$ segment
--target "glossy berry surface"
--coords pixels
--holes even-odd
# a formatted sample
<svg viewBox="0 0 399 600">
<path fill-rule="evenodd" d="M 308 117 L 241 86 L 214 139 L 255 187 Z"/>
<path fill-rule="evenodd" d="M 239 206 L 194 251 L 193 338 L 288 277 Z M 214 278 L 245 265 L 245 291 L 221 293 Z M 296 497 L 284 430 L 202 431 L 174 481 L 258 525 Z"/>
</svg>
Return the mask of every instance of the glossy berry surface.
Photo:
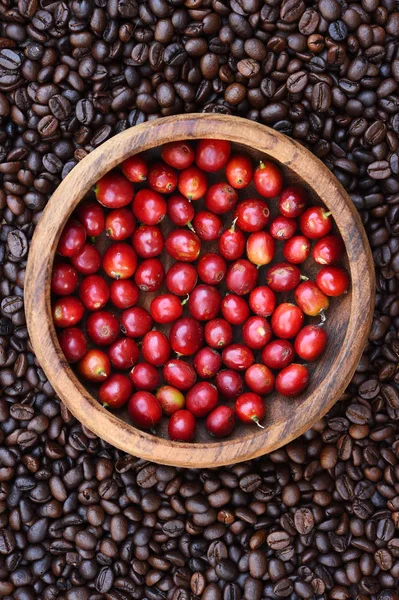
<svg viewBox="0 0 399 600">
<path fill-rule="evenodd" d="M 326 266 L 320 270 L 316 277 L 316 282 L 321 291 L 328 296 L 336 297 L 346 293 L 349 287 L 349 278 L 346 272 L 342 268 L 334 266 Z"/>
<path fill-rule="evenodd" d="M 133 394 L 128 403 L 128 410 L 134 424 L 144 429 L 152 429 L 158 424 L 162 416 L 162 409 L 160 403 L 153 394 L 147 391 L 138 391 Z"/>
<path fill-rule="evenodd" d="M 176 189 L 178 177 L 177 172 L 165 163 L 159 162 L 150 167 L 147 177 L 149 186 L 155 191 L 164 194 L 172 193 Z"/>
<path fill-rule="evenodd" d="M 207 417 L 205 426 L 210 434 L 217 438 L 222 438 L 230 435 L 234 428 L 236 423 L 236 417 L 235 412 L 232 408 L 222 405 L 215 408 Z"/>
<path fill-rule="evenodd" d="M 283 179 L 281 171 L 274 163 L 268 161 L 260 162 L 254 173 L 254 181 L 257 192 L 267 198 L 272 198 L 280 194 L 283 187 Z"/>
<path fill-rule="evenodd" d="M 136 225 L 136 220 L 132 212 L 127 208 L 120 208 L 112 211 L 108 214 L 105 220 L 105 228 L 107 236 L 111 239 L 117 241 L 123 241 L 130 237 L 134 232 Z"/>
<path fill-rule="evenodd" d="M 307 369 L 304 365 L 294 363 L 281 370 L 277 375 L 275 384 L 276 386 L 276 390 L 281 394 L 288 397 L 293 397 L 300 394 L 307 386 L 309 382 L 309 373 Z"/>
<path fill-rule="evenodd" d="M 58 254 L 65 257 L 72 257 L 77 255 L 84 245 L 86 238 L 86 232 L 82 224 L 75 220 L 70 220 L 66 225 L 60 237 L 57 248 Z"/>
<path fill-rule="evenodd" d="M 235 404 L 235 409 L 237 416 L 242 422 L 260 424 L 260 421 L 265 417 L 266 411 L 266 407 L 264 402 L 259 394 L 252 392 L 247 392 L 238 397 Z"/>
<path fill-rule="evenodd" d="M 201 170 L 208 172 L 214 172 L 223 168 L 226 164 L 229 158 L 231 151 L 231 146 L 230 142 L 222 140 L 205 140 L 207 139 L 198 141 L 195 157 L 196 163 Z"/>
<path fill-rule="evenodd" d="M 86 354 L 87 346 L 86 338 L 82 330 L 76 327 L 67 327 L 60 332 L 58 336 L 58 341 L 67 361 L 70 363 L 74 363 L 80 360 Z"/>
<path fill-rule="evenodd" d="M 195 417 L 188 410 L 179 410 L 172 415 L 169 421 L 168 428 L 168 434 L 171 440 L 183 442 L 191 442 L 195 438 L 196 426 Z"/>
<path fill-rule="evenodd" d="M 95 189 L 97 201 L 106 208 L 120 208 L 129 204 L 132 200 L 134 196 L 134 188 L 131 182 L 123 175 L 113 172 L 111 172 L 106 174 L 103 178 L 98 181 Z"/>
<path fill-rule="evenodd" d="M 78 275 L 76 269 L 72 265 L 65 263 L 60 263 L 55 265 L 52 275 L 51 284 L 51 290 L 53 294 L 61 296 L 70 295 L 76 290 L 78 283 Z"/>
</svg>

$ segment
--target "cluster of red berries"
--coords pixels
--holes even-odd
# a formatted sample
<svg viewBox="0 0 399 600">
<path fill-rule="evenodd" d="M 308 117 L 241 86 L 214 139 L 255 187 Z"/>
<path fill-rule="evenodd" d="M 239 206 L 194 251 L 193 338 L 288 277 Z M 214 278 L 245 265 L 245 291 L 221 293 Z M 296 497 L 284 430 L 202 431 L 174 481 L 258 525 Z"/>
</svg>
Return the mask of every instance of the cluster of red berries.
<svg viewBox="0 0 399 600">
<path fill-rule="evenodd" d="M 327 337 L 323 323 L 305 325 L 305 316 L 325 315 L 331 296 L 340 296 L 349 288 L 347 272 L 334 264 L 344 256 L 344 242 L 332 232 L 333 219 L 323 206 L 307 206 L 307 194 L 300 186 L 285 187 L 280 169 L 271 162 L 262 163 L 255 169 L 246 154 L 231 154 L 230 142 L 218 140 L 200 140 L 195 148 L 187 142 L 173 142 L 162 147 L 161 160 L 152 164 L 139 154 L 123 162 L 121 170 L 108 173 L 96 184 L 96 200 L 84 202 L 62 230 L 57 254 L 67 260 L 57 259 L 52 278 L 54 324 L 61 329 L 58 340 L 66 358 L 87 381 L 99 383 L 98 400 L 113 409 L 128 403 L 128 411 L 136 426 L 151 429 L 159 423 L 163 414 L 169 416 L 168 433 L 172 440 L 191 441 L 195 438 L 196 418 L 206 417 L 205 428 L 212 434 L 221 438 L 231 433 L 237 420 L 260 423 L 266 412 L 264 397 L 274 389 L 286 397 L 296 396 L 308 386 L 309 374 L 306 365 L 293 362 L 296 356 L 307 362 L 317 359 L 326 347 Z M 313 281 L 302 275 L 298 266 L 311 256 L 322 267 Z M 253 183 L 258 196 L 239 200 L 238 192 Z M 105 233 L 110 241 L 102 255 L 93 242 Z M 279 214 L 272 220 L 269 205 L 264 198 L 277 198 Z M 277 299 L 277 293 L 294 292 L 295 304 Z M 284 261 L 271 265 L 281 241 Z M 215 173 L 216 183 L 208 183 L 209 173 Z M 208 250 L 209 243 L 217 244 L 218 252 Z M 147 311 L 148 294 L 156 292 Z M 85 315 L 85 332 L 78 326 Z M 234 408 L 221 402 L 235 402 Z M 225 178 L 217 172 L 225 168 Z M 168 292 L 159 293 L 163 285 Z"/>
</svg>

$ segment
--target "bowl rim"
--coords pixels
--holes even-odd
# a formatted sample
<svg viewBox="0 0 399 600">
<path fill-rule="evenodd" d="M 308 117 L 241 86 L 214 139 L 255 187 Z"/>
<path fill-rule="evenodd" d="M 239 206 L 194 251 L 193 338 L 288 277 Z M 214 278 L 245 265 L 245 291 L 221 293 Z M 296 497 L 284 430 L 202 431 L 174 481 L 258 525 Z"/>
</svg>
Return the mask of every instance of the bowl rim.
<svg viewBox="0 0 399 600">
<path fill-rule="evenodd" d="M 308 150 L 292 139 L 264 125 L 239 117 L 220 114 L 198 114 L 194 113 L 162 118 L 135 126 L 113 137 L 85 157 L 64 179 L 50 198 L 33 236 L 26 269 L 25 300 L 27 323 L 32 345 L 40 364 L 57 394 L 76 418 L 105 441 L 132 455 L 163 464 L 186 467 L 215 467 L 251 459 L 276 449 L 301 435 L 326 413 L 342 394 L 354 372 L 366 342 L 372 320 L 375 297 L 375 278 L 372 256 L 365 231 L 357 211 L 343 187 L 325 165 Z M 97 180 L 128 157 L 171 141 L 202 139 L 223 139 L 243 145 L 263 153 L 294 171 L 314 190 L 332 213 L 346 247 L 351 275 L 352 296 L 350 313 L 344 340 L 323 382 L 295 410 L 294 418 L 277 422 L 254 435 L 249 434 L 235 439 L 224 439 L 213 442 L 186 443 L 170 441 L 137 429 L 106 410 L 82 385 L 63 356 L 51 317 L 50 286 L 54 255 L 59 235 L 73 210 Z"/>
</svg>

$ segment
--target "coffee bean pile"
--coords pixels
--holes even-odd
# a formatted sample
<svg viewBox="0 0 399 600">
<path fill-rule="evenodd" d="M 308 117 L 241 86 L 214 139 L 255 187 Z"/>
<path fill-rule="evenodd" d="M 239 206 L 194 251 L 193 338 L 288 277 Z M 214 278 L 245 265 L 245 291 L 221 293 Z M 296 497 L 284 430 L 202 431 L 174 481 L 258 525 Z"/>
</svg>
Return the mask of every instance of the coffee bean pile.
<svg viewBox="0 0 399 600">
<path fill-rule="evenodd" d="M 336 1 L 272 0 L 71 0 L 1 0 L 0 9 L 0 264 L 0 595 L 7 600 L 273 600 L 277 598 L 335 600 L 394 600 L 399 598 L 399 310 L 398 287 L 399 259 L 399 12 L 395 0 Z M 144 121 L 184 112 L 219 112 L 239 115 L 264 123 L 299 140 L 325 162 L 350 193 L 366 227 L 374 255 L 377 277 L 377 304 L 368 345 L 346 393 L 328 415 L 296 442 L 258 460 L 216 470 L 188 471 L 146 463 L 117 451 L 80 425 L 57 400 L 29 345 L 23 309 L 24 274 L 30 239 L 50 194 L 77 162 L 111 136 Z"/>
</svg>

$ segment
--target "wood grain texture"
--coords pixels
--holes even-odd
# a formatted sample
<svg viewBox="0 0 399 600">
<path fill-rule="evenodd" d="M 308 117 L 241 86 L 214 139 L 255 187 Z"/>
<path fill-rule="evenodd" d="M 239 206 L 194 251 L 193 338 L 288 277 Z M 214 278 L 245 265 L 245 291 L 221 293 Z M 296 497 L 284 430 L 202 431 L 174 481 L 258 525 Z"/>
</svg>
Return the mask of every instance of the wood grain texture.
<svg viewBox="0 0 399 600">
<path fill-rule="evenodd" d="M 374 267 L 366 235 L 357 212 L 342 186 L 322 163 L 298 143 L 266 127 L 241 118 L 209 114 L 189 114 L 166 118 L 134 127 L 116 136 L 91 153 L 71 171 L 52 196 L 44 212 L 33 238 L 26 272 L 25 295 L 27 323 L 32 343 L 41 365 L 59 396 L 77 418 L 86 426 L 108 442 L 129 453 L 159 463 L 187 467 L 214 467 L 250 459 L 278 448 L 301 434 L 326 413 L 344 391 L 356 367 L 365 344 L 372 318 L 375 293 Z M 273 395 L 267 399 L 268 414 L 265 430 L 240 425 L 230 439 L 214 441 L 206 434 L 201 434 L 199 441 L 192 444 L 176 443 L 132 427 L 123 411 L 120 416 L 106 411 L 81 383 L 65 360 L 59 346 L 51 315 L 50 298 L 50 281 L 55 251 L 60 233 L 72 212 L 100 177 L 132 154 L 149 150 L 170 141 L 202 138 L 225 139 L 245 148 L 256 159 L 269 157 L 279 163 L 288 178 L 306 185 L 313 199 L 323 202 L 332 213 L 337 227 L 345 243 L 351 279 L 351 290 L 346 296 L 332 302 L 328 322 L 329 342 L 325 354 L 312 368 L 312 377 L 310 387 L 297 399 L 286 399 Z"/>
</svg>

